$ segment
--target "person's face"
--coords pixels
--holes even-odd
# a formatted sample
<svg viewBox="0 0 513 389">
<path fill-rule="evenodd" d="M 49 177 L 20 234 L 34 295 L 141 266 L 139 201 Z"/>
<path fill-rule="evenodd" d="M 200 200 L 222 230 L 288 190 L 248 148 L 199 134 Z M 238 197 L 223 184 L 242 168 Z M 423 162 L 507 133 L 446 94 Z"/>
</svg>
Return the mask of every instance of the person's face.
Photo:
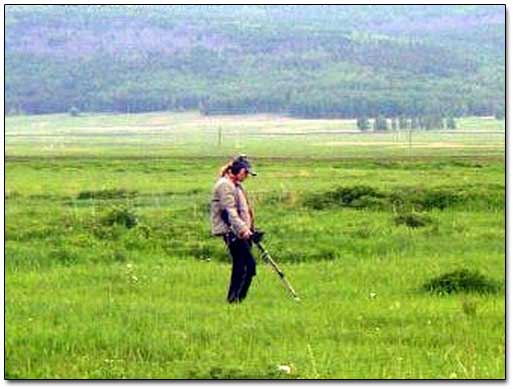
<svg viewBox="0 0 513 389">
<path fill-rule="evenodd" d="M 246 168 L 242 168 L 239 172 L 239 173 L 235 175 L 235 178 L 240 182 L 244 181 L 248 176 L 249 174 Z"/>
</svg>

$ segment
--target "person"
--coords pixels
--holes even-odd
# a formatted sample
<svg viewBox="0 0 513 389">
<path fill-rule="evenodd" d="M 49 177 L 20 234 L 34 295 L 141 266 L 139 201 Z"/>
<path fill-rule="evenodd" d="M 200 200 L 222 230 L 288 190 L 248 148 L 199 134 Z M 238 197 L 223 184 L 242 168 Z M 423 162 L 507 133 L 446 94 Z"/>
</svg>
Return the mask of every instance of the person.
<svg viewBox="0 0 513 389">
<path fill-rule="evenodd" d="M 213 190 L 211 205 L 211 222 L 213 235 L 222 237 L 232 258 L 232 269 L 227 298 L 228 303 L 241 303 L 245 298 L 253 278 L 256 274 L 256 263 L 251 251 L 252 243 L 251 238 L 254 231 L 254 214 L 242 184 L 248 177 L 257 175 L 253 170 L 251 164 L 246 156 L 242 155 L 237 157 L 222 168 Z"/>
</svg>

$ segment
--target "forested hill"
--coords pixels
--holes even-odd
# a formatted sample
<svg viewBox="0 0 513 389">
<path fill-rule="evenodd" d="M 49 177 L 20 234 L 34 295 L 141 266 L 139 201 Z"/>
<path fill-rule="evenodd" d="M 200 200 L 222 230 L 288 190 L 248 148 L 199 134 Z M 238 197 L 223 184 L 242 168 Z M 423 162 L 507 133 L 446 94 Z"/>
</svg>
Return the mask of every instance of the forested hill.
<svg viewBox="0 0 513 389">
<path fill-rule="evenodd" d="M 5 10 L 5 92 L 7 113 L 38 113 L 67 112 L 73 106 L 82 111 L 136 112 L 162 110 L 200 109 L 204 114 L 274 112 L 304 117 L 355 117 L 363 115 L 410 116 L 439 112 L 445 115 L 503 115 L 505 100 L 505 7 L 486 5 L 453 6 L 419 5 L 372 6 L 368 5 L 304 6 L 66 6 L 6 5 Z"/>
</svg>

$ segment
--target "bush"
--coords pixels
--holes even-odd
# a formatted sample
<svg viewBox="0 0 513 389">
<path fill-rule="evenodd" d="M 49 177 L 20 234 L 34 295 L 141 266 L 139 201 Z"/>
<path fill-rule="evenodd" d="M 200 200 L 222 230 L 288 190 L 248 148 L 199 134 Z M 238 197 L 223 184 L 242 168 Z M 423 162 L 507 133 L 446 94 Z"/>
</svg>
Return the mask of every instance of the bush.
<svg viewBox="0 0 513 389">
<path fill-rule="evenodd" d="M 371 195 L 364 195 L 350 202 L 348 206 L 353 208 L 364 209 L 362 208 L 371 209 L 384 209 L 387 207 L 387 203 L 386 198 L 382 197 L 378 197 Z"/>
<path fill-rule="evenodd" d="M 436 208 L 442 210 L 458 203 L 462 200 L 459 194 L 451 190 L 435 189 L 429 189 L 413 187 L 395 189 L 389 196 L 390 203 L 399 208 L 413 208 L 416 210 L 430 210 Z"/>
<path fill-rule="evenodd" d="M 455 271 L 441 275 L 430 280 L 424 284 L 422 288 L 430 293 L 447 294 L 462 292 L 491 293 L 496 293 L 500 289 L 499 284 L 495 281 L 487 278 L 477 271 L 470 271 L 466 269 L 460 269 Z"/>
<path fill-rule="evenodd" d="M 101 220 L 101 224 L 106 225 L 104 226 L 120 225 L 124 226 L 129 229 L 135 227 L 138 223 L 138 219 L 134 211 L 124 207 L 113 207 Z"/>
<path fill-rule="evenodd" d="M 420 204 L 426 209 L 438 208 L 442 210 L 446 208 L 459 202 L 460 199 L 458 195 L 452 192 L 444 190 L 435 190 L 431 191 L 426 191 L 423 195 L 420 200 Z"/>
<path fill-rule="evenodd" d="M 305 205 L 317 209 L 322 209 L 331 206 L 338 206 L 359 208 L 370 207 L 380 207 L 384 205 L 383 202 L 385 195 L 381 193 L 369 186 L 356 186 L 352 187 L 339 187 L 332 191 L 330 191 L 320 194 L 312 195 L 305 200 Z"/>
<path fill-rule="evenodd" d="M 451 207 L 464 205 L 476 209 L 503 209 L 505 205 L 504 186 L 458 187 L 434 188 L 412 187 L 399 187 L 387 192 L 383 192 L 369 186 L 358 185 L 351 187 L 340 187 L 327 192 L 307 195 L 303 200 L 304 206 L 316 209 L 322 209 L 330 207 L 347 207 L 359 209 L 387 210 L 418 211 L 428 211 L 434 209 L 444 210 Z"/>
</svg>

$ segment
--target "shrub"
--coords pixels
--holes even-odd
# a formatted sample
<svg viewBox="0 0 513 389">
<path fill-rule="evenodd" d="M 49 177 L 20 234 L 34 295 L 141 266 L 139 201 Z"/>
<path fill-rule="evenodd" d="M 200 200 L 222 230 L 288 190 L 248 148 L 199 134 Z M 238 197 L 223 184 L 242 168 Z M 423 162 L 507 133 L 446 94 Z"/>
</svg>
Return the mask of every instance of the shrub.
<svg viewBox="0 0 513 389">
<path fill-rule="evenodd" d="M 363 197 L 371 198 L 374 197 L 382 197 L 384 196 L 371 187 L 367 186 L 355 186 L 353 187 L 343 187 L 338 189 L 333 192 L 334 199 L 341 201 L 340 202 L 345 205 L 352 205 L 355 201 L 360 199 Z"/>
<path fill-rule="evenodd" d="M 399 208 L 413 208 L 417 210 L 430 210 L 434 208 L 442 210 L 458 203 L 462 200 L 459 194 L 451 190 L 445 189 L 429 189 L 414 187 L 409 187 L 405 188 L 400 188 L 390 193 L 389 198 L 390 203 Z"/>
<path fill-rule="evenodd" d="M 446 208 L 459 202 L 459 196 L 455 193 L 445 190 L 433 190 L 431 191 L 426 191 L 421 198 L 420 203 L 424 208 L 428 209 L 437 208 L 442 210 Z"/>
<path fill-rule="evenodd" d="M 138 220 L 136 215 L 133 210 L 123 207 L 113 207 L 101 220 L 101 224 L 108 226 L 116 225 L 115 224 L 124 226 L 129 229 L 134 227 L 138 224 Z"/>
<path fill-rule="evenodd" d="M 332 191 L 330 191 L 320 194 L 312 195 L 305 200 L 305 205 L 317 209 L 322 209 L 331 206 L 339 206 L 359 208 L 370 207 L 380 207 L 384 205 L 383 202 L 385 195 L 381 193 L 369 186 L 357 185 L 359 186 L 347 187 L 339 187 Z"/>
<path fill-rule="evenodd" d="M 371 195 L 365 195 L 353 200 L 348 206 L 355 208 L 362 209 L 364 208 L 369 209 L 385 209 L 387 206 L 387 201 L 385 197 L 378 197 Z"/>
<path fill-rule="evenodd" d="M 428 281 L 423 285 L 423 289 L 431 293 L 448 294 L 462 292 L 491 293 L 495 293 L 500 289 L 498 284 L 496 281 L 489 279 L 477 271 L 472 271 L 465 269 L 460 269 L 455 271 L 443 274 Z"/>
<path fill-rule="evenodd" d="M 505 192 L 504 187 L 483 186 L 479 187 L 458 187 L 436 188 L 410 187 L 399 187 L 387 192 L 383 192 L 369 186 L 359 185 L 351 187 L 341 187 L 323 193 L 311 194 L 303 198 L 303 205 L 315 209 L 322 209 L 330 207 L 347 207 L 359 209 L 387 210 L 420 211 L 428 211 L 434 209 L 444 210 L 448 208 L 462 205 L 476 209 L 503 209 L 505 205 Z"/>
</svg>

